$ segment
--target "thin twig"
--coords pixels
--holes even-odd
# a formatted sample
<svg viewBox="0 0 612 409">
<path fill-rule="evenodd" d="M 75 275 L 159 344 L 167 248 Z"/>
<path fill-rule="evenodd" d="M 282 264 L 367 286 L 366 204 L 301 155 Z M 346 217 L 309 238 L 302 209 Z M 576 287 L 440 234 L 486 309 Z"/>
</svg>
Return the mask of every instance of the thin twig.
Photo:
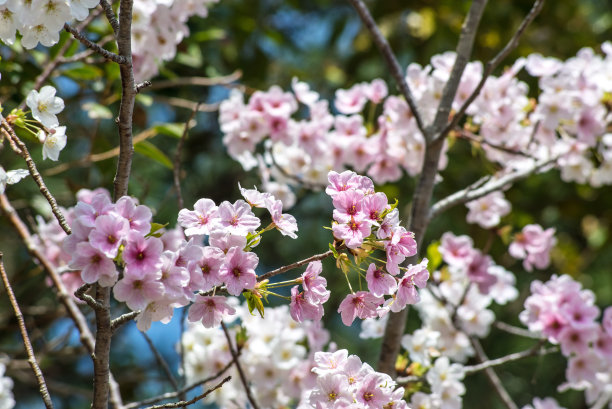
<svg viewBox="0 0 612 409">
<path fill-rule="evenodd" d="M 79 299 L 83 301 L 89 305 L 92 309 L 96 310 L 100 309 L 104 309 L 104 306 L 96 301 L 94 298 L 87 294 L 85 294 L 92 286 L 86 283 L 77 289 L 74 294 Z"/>
<path fill-rule="evenodd" d="M 25 161 L 31 176 L 38 186 L 40 191 L 46 199 L 51 207 L 52 212 L 63 230 L 69 235 L 71 234 L 71 229 L 59 207 L 56 200 L 47 187 L 34 162 L 27 149 L 26 145 L 19 139 L 10 125 L 4 118 L 0 116 L 3 135 L 11 141 L 11 145 L 17 154 L 21 156 Z"/>
<path fill-rule="evenodd" d="M 374 41 L 382 55 L 400 91 L 406 100 L 414 117 L 418 127 L 424 136 L 426 135 L 426 125 L 423 120 L 415 99 L 405 78 L 405 74 L 389 44 L 379 29 L 367 7 L 362 0 L 349 0 L 358 13 L 363 23 L 370 32 Z"/>
<path fill-rule="evenodd" d="M 178 390 L 179 387 L 167 363 L 158 350 L 150 338 L 146 333 L 141 331 L 141 333 L 148 345 L 154 356 L 157 363 L 162 369 L 169 382 L 170 382 L 174 390 Z"/>
<path fill-rule="evenodd" d="M 495 321 L 494 326 L 498 329 L 511 334 L 534 339 L 542 339 L 542 336 L 532 332 L 526 329 L 518 327 L 499 321 Z"/>
<path fill-rule="evenodd" d="M 223 375 L 233 364 L 234 360 L 233 359 L 215 374 L 197 382 L 191 384 L 177 391 L 165 393 L 158 396 L 140 401 L 130 403 L 124 406 L 124 409 L 133 409 L 137 407 L 147 405 L 158 402 L 162 400 L 171 399 L 186 393 L 206 383 L 213 381 Z"/>
<path fill-rule="evenodd" d="M 520 156 L 533 159 L 533 156 L 527 153 L 502 146 L 491 142 L 475 134 L 464 129 L 458 130 L 458 136 L 465 139 L 469 141 L 488 146 L 492 148 L 508 154 Z"/>
<path fill-rule="evenodd" d="M 431 208 L 427 219 L 431 220 L 443 212 L 454 206 L 478 199 L 490 193 L 504 188 L 538 171 L 555 162 L 559 158 L 556 156 L 550 158 L 544 159 L 536 162 L 530 167 L 522 169 L 497 177 L 492 178 L 482 185 L 481 180 L 475 182 L 481 186 L 475 188 L 471 185 L 444 198 L 434 204 Z"/>
<path fill-rule="evenodd" d="M 150 87 L 151 90 L 168 88 L 172 88 L 180 86 L 206 86 L 225 85 L 236 81 L 242 77 L 242 73 L 239 69 L 228 75 L 210 78 L 208 77 L 179 77 L 174 79 L 155 81 Z"/>
<path fill-rule="evenodd" d="M 224 322 L 220 322 L 225 335 L 227 341 L 228 347 L 233 358 L 235 365 L 244 388 L 248 399 L 253 409 L 259 409 L 259 408 L 253 396 L 252 395 L 248 380 L 247 380 L 241 365 L 239 361 L 238 354 L 232 343 L 232 341 L 227 327 Z"/>
<path fill-rule="evenodd" d="M 139 93 L 144 89 L 151 86 L 152 85 L 151 81 L 146 80 L 141 83 L 136 84 L 135 87 L 135 91 L 137 94 Z"/>
<path fill-rule="evenodd" d="M 28 362 L 33 371 L 37 381 L 42 399 L 47 409 L 53 409 L 53 406 L 44 377 L 37 362 L 28 334 L 25 324 L 23 316 L 5 270 L 3 262 L 3 253 L 0 251 L 0 273 L 16 317 L 23 340 L 25 349 L 28 356 Z"/>
<path fill-rule="evenodd" d="M 193 121 L 198 111 L 200 106 L 200 102 L 197 102 L 190 116 L 186 122 L 184 126 L 183 132 L 176 149 L 173 162 L 173 176 L 174 186 L 176 191 L 178 204 L 178 209 L 183 209 L 184 205 L 180 181 L 180 166 L 181 156 L 184 144 L 189 132 L 191 122 Z"/>
<path fill-rule="evenodd" d="M 88 166 L 93 163 L 114 158 L 119 155 L 120 149 L 118 146 L 105 152 L 90 154 L 83 158 L 70 162 L 60 164 L 52 168 L 47 169 L 43 172 L 47 176 L 52 176 L 74 168 L 75 167 L 84 166 Z M 141 132 L 133 138 L 133 143 L 135 144 L 157 135 L 158 133 L 155 129 L 151 128 Z"/>
<path fill-rule="evenodd" d="M 483 368 L 488 379 L 491 384 L 492 385 L 504 404 L 508 409 L 518 409 L 518 407 L 504 387 L 503 384 L 494 370 L 491 366 L 484 366 Z M 483 348 L 478 339 L 474 337 L 470 337 L 470 341 L 476 353 L 478 359 L 482 363 L 488 362 L 489 360 Z"/>
<path fill-rule="evenodd" d="M 100 5 L 102 9 L 103 9 L 108 21 L 112 28 L 115 35 L 115 37 L 118 33 L 119 29 L 119 23 L 110 3 L 106 0 L 100 0 Z"/>
<path fill-rule="evenodd" d="M 105 49 L 99 45 L 86 38 L 84 35 L 74 28 L 67 23 L 64 23 L 64 30 L 70 33 L 85 46 L 99 54 L 107 60 L 115 62 L 122 65 L 128 64 L 128 60 L 123 56 L 119 55 Z"/>
<path fill-rule="evenodd" d="M 179 108 L 183 108 L 193 110 L 198 103 L 186 99 L 174 97 L 167 97 L 160 95 L 156 95 L 152 96 L 157 100 Z M 220 105 L 219 103 L 208 104 L 200 103 L 198 110 L 200 112 L 214 112 L 218 110 Z"/>
<path fill-rule="evenodd" d="M 444 130 L 440 135 L 445 135 L 451 130 L 455 128 L 473 101 L 477 98 L 485 84 L 487 79 L 508 54 L 517 46 L 520 38 L 527 27 L 535 18 L 541 10 L 545 0 L 536 0 L 533 5 L 530 11 L 520 25 L 510 40 L 502 50 L 491 60 L 487 62 L 481 79 L 477 86 L 450 121 L 449 121 Z"/>
<path fill-rule="evenodd" d="M 132 311 L 128 313 L 123 314 L 120 316 L 116 318 L 111 321 L 111 333 L 115 333 L 118 328 L 124 324 L 132 320 L 138 316 L 141 312 L 140 310 L 136 311 Z"/>
<path fill-rule="evenodd" d="M 188 401 L 179 401 L 179 402 L 163 404 L 159 405 L 151 406 L 144 409 L 157 409 L 176 408 L 185 407 L 203 399 L 211 393 L 218 389 L 222 387 L 223 384 L 231 380 L 231 376 L 228 376 L 216 385 L 202 394 L 197 396 L 192 399 Z"/>
<path fill-rule="evenodd" d="M 528 357 L 545 355 L 558 352 L 560 347 L 542 348 L 542 344 L 546 341 L 543 340 L 537 343 L 533 348 L 504 356 L 496 359 L 491 359 L 476 365 L 466 366 L 464 368 L 464 372 L 466 375 L 478 372 L 483 370 L 515 361 Z"/>
<path fill-rule="evenodd" d="M 333 255 L 333 251 L 329 250 L 327 252 L 315 255 L 300 261 L 287 265 L 271 271 L 262 275 L 257 278 L 258 282 L 265 280 L 293 269 L 298 268 L 313 261 L 322 260 Z"/>
<path fill-rule="evenodd" d="M 66 309 L 68 315 L 74 323 L 80 334 L 80 340 L 90 355 L 94 354 L 94 337 L 87 323 L 86 319 L 74 301 L 73 297 L 68 292 L 59 274 L 32 238 L 28 228 L 12 206 L 5 194 L 0 194 L 0 207 L 3 211 L 23 241 L 30 254 L 37 259 L 47 272 L 57 290 L 59 299 Z M 111 373 L 110 375 L 110 387 L 111 402 L 116 409 L 122 408 L 122 401 L 119 386 Z"/>
</svg>

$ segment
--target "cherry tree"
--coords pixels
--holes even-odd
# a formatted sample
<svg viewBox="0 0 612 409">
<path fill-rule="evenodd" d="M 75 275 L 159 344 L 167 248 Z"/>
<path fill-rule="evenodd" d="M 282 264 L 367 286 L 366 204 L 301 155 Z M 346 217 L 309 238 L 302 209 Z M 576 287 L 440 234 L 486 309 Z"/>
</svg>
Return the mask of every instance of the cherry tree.
<svg viewBox="0 0 612 409">
<path fill-rule="evenodd" d="M 612 407 L 612 308 L 598 305 L 595 293 L 566 273 L 531 280 L 528 294 L 521 295 L 509 258 L 528 272 L 550 268 L 557 230 L 540 222 L 500 226 L 517 205 L 508 198 L 516 182 L 556 171 L 561 182 L 574 182 L 598 188 L 612 183 L 611 160 L 612 43 L 582 50 L 566 61 L 533 53 L 501 67 L 543 7 L 544 0 L 537 0 L 502 48 L 488 62 L 471 61 L 478 28 L 488 1 L 474 0 L 468 7 L 455 50 L 433 56 L 428 63 L 402 66 L 363 0 L 348 0 L 377 47 L 393 82 L 377 78 L 337 89 L 331 101 L 301 79 L 253 91 L 240 82 L 240 72 L 222 77 L 156 80 L 165 63 L 174 59 L 180 42 L 189 35 L 188 18 L 206 17 L 215 0 L 133 1 L 6 0 L 0 3 L 0 40 L 15 51 L 46 59 L 34 81 L 0 108 L 2 144 L 21 158 L 23 168 L 0 170 L 0 207 L 26 249 L 43 271 L 55 293 L 55 305 L 62 304 L 92 362 L 91 408 L 173 408 L 208 402 L 222 407 L 375 408 L 459 408 L 469 392 L 464 381 L 473 374 L 483 373 L 506 408 L 520 407 L 497 373 L 497 367 L 529 357 L 560 353 L 566 366 L 560 391 L 579 390 L 590 408 Z M 215 110 L 227 154 L 259 179 L 259 188 L 238 187 L 241 197 L 191 197 L 186 202 L 182 191 L 181 154 L 198 111 Z M 91 99 L 83 108 L 91 119 L 114 119 L 115 149 L 89 155 L 77 163 L 64 160 L 79 119 L 63 117 L 65 91 L 50 84 L 53 73 L 74 62 L 84 67 L 102 64 L 119 86 L 117 112 L 108 109 L 110 88 L 83 89 Z M 112 335 L 134 321 L 147 340 L 174 391 L 127 403 L 119 375 L 111 372 L 111 348 L 119 348 Z M 322 190 L 331 211 L 321 232 L 329 243 L 328 249 L 313 249 L 309 257 L 269 270 L 257 246 L 301 239 L 298 220 L 290 213 L 299 196 Z M 137 98 L 146 104 L 148 91 L 187 85 L 222 85 L 232 90 L 216 108 L 202 103 L 173 99 L 172 103 L 193 111 L 186 124 L 158 124 L 136 133 Z M 179 211 L 166 221 L 129 191 L 134 150 L 169 168 Z M 117 156 L 112 191 L 93 185 L 80 189 L 60 206 L 52 185 L 53 173 Z M 321 318 L 335 315 L 345 327 L 361 320 L 361 338 L 381 338 L 379 360 L 370 364 L 333 341 Z M 0 270 L 41 397 L 47 409 L 54 407 L 52 382 L 45 379 L 23 314 L 0 256 Z M 176 314 L 180 322 L 178 381 L 146 334 L 154 322 L 169 323 Z M 451 195 L 437 194 L 447 182 L 446 166 L 467 159 L 453 146 L 464 143 L 481 153 L 483 177 L 466 186 L 450 186 Z M 491 233 L 489 243 L 480 249 L 474 237 L 446 230 L 434 238 L 429 232 L 443 214 L 460 205 L 466 206 L 466 222 Z M 32 178 L 49 213 L 28 224 L 10 196 Z M 493 326 L 518 338 L 533 340 L 529 348 L 490 359 L 482 343 Z M 12 358 L 0 361 L 0 407 L 14 407 L 11 388 L 15 381 L 4 373 Z M 173 160 L 146 139 L 162 132 L 178 139 Z M 385 183 L 414 179 L 415 189 L 408 197 L 394 198 L 384 192 Z M 524 408 L 561 408 L 553 396 L 530 396 Z M 517 312 L 522 328 L 495 320 L 500 305 Z M 406 331 L 410 307 L 418 313 L 418 329 Z M 493 259 L 492 243 L 505 248 L 506 261 Z M 65 162 L 41 174 L 38 167 L 47 161 Z M 519 76 L 528 75 L 538 92 L 534 92 Z M 323 260 L 335 260 L 335 268 L 324 267 Z M 271 298 L 281 299 L 280 306 L 270 306 Z M 337 308 L 330 308 L 330 299 L 338 300 Z"/>
</svg>

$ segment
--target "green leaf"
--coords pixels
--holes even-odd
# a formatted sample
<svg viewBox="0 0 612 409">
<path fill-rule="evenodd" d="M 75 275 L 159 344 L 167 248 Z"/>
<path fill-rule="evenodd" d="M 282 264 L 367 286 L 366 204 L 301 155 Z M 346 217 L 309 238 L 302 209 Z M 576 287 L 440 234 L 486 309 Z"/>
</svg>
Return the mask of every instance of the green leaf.
<svg viewBox="0 0 612 409">
<path fill-rule="evenodd" d="M 214 40 L 221 40 L 227 38 L 227 34 L 226 31 L 220 28 L 213 28 L 196 33 L 189 38 L 198 43 Z"/>
<path fill-rule="evenodd" d="M 87 113 L 89 118 L 94 119 L 112 119 L 113 117 L 112 111 L 107 107 L 101 104 L 94 102 L 88 102 L 84 104 L 83 103 L 82 107 Z"/>
<path fill-rule="evenodd" d="M 169 223 L 162 224 L 156 223 L 151 223 L 151 228 L 150 232 L 144 237 L 156 236 L 154 237 L 159 237 L 157 232 L 162 229 L 166 227 Z"/>
<path fill-rule="evenodd" d="M 63 75 L 75 80 L 94 80 L 99 78 L 103 76 L 104 74 L 102 70 L 96 66 L 90 65 L 79 64 L 62 72 Z"/>
<path fill-rule="evenodd" d="M 429 272 L 432 273 L 439 267 L 442 262 L 442 257 L 439 251 L 440 242 L 437 241 L 432 243 L 427 247 L 427 251 L 428 267 Z"/>
<path fill-rule="evenodd" d="M 158 133 L 181 139 L 184 131 L 184 124 L 176 123 L 164 123 L 162 124 L 156 125 L 152 128 Z"/>
<path fill-rule="evenodd" d="M 251 315 L 254 315 L 253 312 L 256 308 L 262 318 L 264 317 L 264 307 L 260 297 L 249 291 L 247 291 L 242 294 L 245 296 L 247 303 L 248 308 Z"/>
<path fill-rule="evenodd" d="M 173 169 L 173 165 L 171 161 L 161 150 L 151 143 L 147 141 L 143 141 L 135 144 L 134 148 L 135 152 L 139 153 L 154 160 L 164 166 L 170 169 Z"/>
</svg>

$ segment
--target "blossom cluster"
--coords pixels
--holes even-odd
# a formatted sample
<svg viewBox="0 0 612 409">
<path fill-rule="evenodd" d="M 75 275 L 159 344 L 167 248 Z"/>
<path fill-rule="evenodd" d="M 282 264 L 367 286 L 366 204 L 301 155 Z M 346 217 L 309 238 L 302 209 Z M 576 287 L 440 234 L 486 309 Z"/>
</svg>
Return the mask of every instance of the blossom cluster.
<svg viewBox="0 0 612 409">
<path fill-rule="evenodd" d="M 516 234 L 514 240 L 510 245 L 508 250 L 511 256 L 518 259 L 523 259 L 523 266 L 528 271 L 532 271 L 534 266 L 539 269 L 544 269 L 548 267 L 550 263 L 550 252 L 552 248 L 556 243 L 555 233 L 555 229 L 551 228 L 545 230 L 539 225 L 535 224 L 531 224 L 525 226 L 520 233 Z"/>
<path fill-rule="evenodd" d="M 420 172 L 424 156 L 424 138 L 405 99 L 389 94 L 385 83 L 380 79 L 337 90 L 333 104 L 335 110 L 306 84 L 294 78 L 291 92 L 286 92 L 276 85 L 265 91 L 256 91 L 246 103 L 240 91 L 234 90 L 220 106 L 219 122 L 229 154 L 247 169 L 259 165 L 264 190 L 290 190 L 288 186 L 296 183 L 323 186 L 328 168 L 340 172 L 347 168 L 366 173 L 378 184 L 399 180 L 404 171 L 412 177 Z M 563 179 L 597 186 L 612 183 L 612 136 L 607 132 L 611 119 L 606 107 L 612 87 L 612 43 L 605 43 L 601 46 L 606 56 L 602 57 L 589 48 L 582 49 L 576 57 L 563 62 L 535 54 L 519 60 L 499 77 L 489 76 L 483 90 L 467 110 L 469 118 L 463 128 L 455 130 L 455 136 L 477 142 L 489 159 L 502 165 L 505 171 L 524 168 L 533 164 L 534 160 L 560 157 L 557 163 Z M 455 59 L 453 51 L 432 57 L 431 64 L 424 67 L 414 63 L 406 68 L 406 78 L 425 122 L 432 120 Z M 465 68 L 452 108 L 457 111 L 475 89 L 483 74 L 482 62 L 469 62 Z M 528 98 L 529 86 L 515 77 L 524 67 L 529 74 L 539 78 L 540 96 L 535 103 Z M 487 218 L 476 218 L 483 227 L 489 228 L 497 218 L 509 212 L 507 204 L 497 199 L 498 209 Z M 438 168 L 445 169 L 447 160 L 444 154 Z M 371 111 L 380 113 L 374 120 L 367 120 Z M 257 150 L 258 143 L 265 140 L 263 153 Z"/>
<path fill-rule="evenodd" d="M 43 145 L 42 155 L 44 159 L 58 160 L 60 151 L 66 146 L 67 139 L 65 126 L 59 126 L 59 122 L 56 115 L 64 109 L 64 102 L 62 98 L 56 96 L 57 90 L 52 86 L 46 85 L 41 88 L 39 92 L 35 90 L 30 91 L 26 99 L 26 104 L 30 108 L 32 117 L 41 123 L 46 130 L 41 129 L 36 133 L 39 140 Z"/>
<path fill-rule="evenodd" d="M 5 376 L 6 366 L 4 363 L 0 362 L 0 409 L 12 409 L 16 403 L 13 396 L 12 391 L 13 385 L 13 381 L 9 376 Z"/>
<path fill-rule="evenodd" d="M 545 283 L 537 280 L 531 283 L 531 294 L 525 301 L 525 309 L 519 316 L 521 320 L 530 330 L 541 334 L 554 344 L 559 344 L 563 355 L 569 359 L 566 374 L 567 383 L 565 387 L 585 390 L 587 401 L 590 405 L 596 401 L 603 401 L 601 408 L 608 401 L 612 400 L 612 391 L 609 386 L 612 382 L 612 306 L 605 309 L 601 323 L 595 321 L 601 310 L 596 306 L 593 292 L 582 288 L 581 284 L 566 275 L 555 276 Z"/>
<path fill-rule="evenodd" d="M 345 171 L 341 173 L 330 171 L 328 175 L 329 184 L 325 192 L 331 197 L 334 205 L 332 231 L 336 240 L 341 241 L 350 251 L 366 251 L 362 247 L 374 248 L 378 247 L 385 251 L 386 257 L 384 264 L 375 262 L 370 263 L 365 276 L 369 291 L 351 292 L 341 303 L 339 309 L 344 325 L 350 325 L 356 317 L 363 319 L 384 315 L 389 311 L 398 312 L 408 304 L 413 304 L 419 301 L 419 295 L 416 287 L 424 288 L 429 277 L 426 258 L 418 265 L 408 265 L 402 278 L 396 278 L 400 273 L 400 265 L 406 258 L 416 254 L 417 246 L 413 233 L 406 230 L 400 223 L 397 209 L 392 209 L 385 194 L 374 190 L 374 185 L 371 179 L 351 171 Z M 384 296 L 392 296 L 385 300 Z"/>
<path fill-rule="evenodd" d="M 99 4 L 99 0 L 34 0 L 30 1 L 14 0 L 0 0 L 0 41 L 9 44 L 13 44 L 16 38 L 17 30 L 22 34 L 21 45 L 27 49 L 31 49 L 40 44 L 49 47 L 59 42 L 59 33 L 63 30 L 64 24 L 74 19 L 83 20 L 88 16 L 90 9 L 95 7 Z"/>
<path fill-rule="evenodd" d="M 148 79 L 157 74 L 157 63 L 175 58 L 176 46 L 190 33 L 186 23 L 193 14 L 205 18 L 208 14 L 208 7 L 220 0 L 176 0 L 172 1 L 154 0 L 135 0 L 133 6 L 132 43 L 134 74 L 137 81 Z M 0 0 L 0 41 L 13 45 L 18 31 L 22 34 L 21 43 L 25 49 L 31 49 L 40 44 L 49 47 L 59 42 L 59 34 L 63 29 L 64 25 L 73 19 L 84 20 L 89 14 L 89 10 L 99 4 L 99 0 L 35 0 L 26 2 L 21 0 Z"/>
<path fill-rule="evenodd" d="M 177 45 L 190 33 L 186 23 L 189 18 L 195 15 L 205 18 L 208 14 L 208 8 L 220 0 L 135 0 L 133 8 L 132 35 L 132 51 L 134 75 L 136 81 L 141 81 L 149 79 L 158 73 L 158 64 L 163 61 L 167 61 L 175 58 Z"/>
<path fill-rule="evenodd" d="M 247 201 L 223 202 L 217 207 L 211 199 L 201 199 L 196 202 L 194 210 L 182 209 L 177 220 L 182 228 L 165 231 L 152 223 L 152 212 L 148 207 L 138 204 L 135 199 L 125 196 L 112 204 L 108 191 L 100 189 L 94 191 L 83 190 L 77 193 L 78 205 L 63 212 L 72 229 L 72 234 L 67 237 L 55 219 L 47 223 L 42 218 L 38 218 L 38 233 L 35 237 L 51 263 L 63 273 L 62 277 L 72 293 L 83 283 L 113 286 L 114 297 L 119 301 L 125 302 L 130 309 L 142 312 L 137 319 L 139 329 L 147 330 L 153 321 L 167 322 L 172 318 L 174 308 L 191 304 L 188 316 L 189 321 L 200 321 L 206 326 L 218 326 L 224 316 L 234 314 L 235 310 L 227 302 L 227 298 L 213 293 L 218 287 L 232 295 L 240 295 L 243 290 L 253 289 L 257 283 L 256 268 L 259 262 L 257 255 L 249 250 L 258 244 L 263 232 L 274 228 L 291 237 L 296 237 L 297 225 L 292 215 L 282 213 L 282 204 L 269 194 L 250 189 L 240 189 Z M 251 210 L 251 206 L 268 207 L 273 222 L 262 231 L 256 232 L 261 223 Z M 202 245 L 204 236 L 208 236 L 208 245 Z"/>
<path fill-rule="evenodd" d="M 424 324 L 420 330 L 404 338 L 403 345 L 409 353 L 411 360 L 428 366 L 431 358 L 428 354 L 435 350 L 443 351 L 445 355 L 456 361 L 464 362 L 473 352 L 467 336 L 485 337 L 488 333 L 495 316 L 488 308 L 492 302 L 502 305 L 518 297 L 514 274 L 495 264 L 491 258 L 473 247 L 473 241 L 467 236 L 457 236 L 447 231 L 442 237 L 438 250 L 446 265 L 433 273 L 435 287 L 422 291 L 423 299 L 417 307 Z"/>
<path fill-rule="evenodd" d="M 327 282 L 325 278 L 320 275 L 322 271 L 322 266 L 321 261 L 315 261 L 308 264 L 306 271 L 302 274 L 299 280 L 304 290 L 299 292 L 299 286 L 292 287 L 291 294 L 290 312 L 293 319 L 297 322 L 301 322 L 304 320 L 310 320 L 319 321 L 322 317 L 324 313 L 322 304 L 326 302 L 330 296 L 330 292 L 327 288 Z"/>
<path fill-rule="evenodd" d="M 410 403 L 414 408 L 425 409 L 460 409 L 462 406 L 462 397 L 466 391 L 464 384 L 462 382 L 464 375 L 463 365 L 456 363 L 451 363 L 448 357 L 442 356 L 435 361 L 432 367 L 428 369 L 425 377 L 431 389 L 431 393 L 417 392 L 412 395 Z"/>
<path fill-rule="evenodd" d="M 304 394 L 308 397 L 298 405 L 298 409 L 317 408 L 323 409 L 342 408 L 368 409 L 389 408 L 408 409 L 407 403 L 403 400 L 404 387 L 396 387 L 396 383 L 389 375 L 375 371 L 369 364 L 363 363 L 357 355 L 349 355 L 347 350 L 342 349 L 334 352 L 318 352 L 314 354 L 315 365 L 311 371 L 316 374 L 316 386 Z"/>
<path fill-rule="evenodd" d="M 329 340 L 329 333 L 317 322 L 296 323 L 292 318 L 288 306 L 270 307 L 266 308 L 264 318 L 251 315 L 247 307 L 239 304 L 231 297 L 229 302 L 237 312 L 234 316 L 226 318 L 231 339 L 235 339 L 238 332 L 244 330 L 246 337 L 240 345 L 240 362 L 247 378 L 252 384 L 251 388 L 255 399 L 261 407 L 288 407 L 290 403 L 296 403 L 316 385 L 316 376 L 310 369 L 315 366 L 314 352 L 323 349 Z M 188 383 L 196 382 L 215 375 L 233 360 L 229 350 L 226 337 L 220 328 L 206 328 L 201 325 L 190 324 L 181 339 L 184 352 L 185 374 Z M 215 402 L 219 407 L 234 408 L 244 408 L 248 405 L 242 384 L 234 366 L 226 373 L 220 374 L 217 381 L 230 374 L 232 379 L 208 397 L 206 402 Z M 240 319 L 240 325 L 230 325 L 233 319 Z"/>
</svg>

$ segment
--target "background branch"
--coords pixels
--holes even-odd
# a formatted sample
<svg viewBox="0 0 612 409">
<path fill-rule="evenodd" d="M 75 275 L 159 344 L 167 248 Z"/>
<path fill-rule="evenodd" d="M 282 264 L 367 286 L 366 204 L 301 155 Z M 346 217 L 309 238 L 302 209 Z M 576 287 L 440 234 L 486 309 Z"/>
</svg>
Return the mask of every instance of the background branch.
<svg viewBox="0 0 612 409">
<path fill-rule="evenodd" d="M 221 326 L 224 332 L 230 352 L 237 369 L 248 399 L 253 409 L 259 409 L 259 408 L 252 394 L 249 384 L 248 380 L 247 380 L 239 360 L 237 351 L 234 347 L 227 327 L 224 322 L 221 322 Z"/>
<path fill-rule="evenodd" d="M 28 358 L 28 362 L 36 378 L 39 387 L 39 391 L 43 401 L 47 409 L 53 409 L 53 406 L 44 377 L 37 362 L 28 334 L 25 324 L 23 316 L 5 270 L 3 262 L 3 253 L 0 251 L 0 274 L 16 317 Z"/>
</svg>

